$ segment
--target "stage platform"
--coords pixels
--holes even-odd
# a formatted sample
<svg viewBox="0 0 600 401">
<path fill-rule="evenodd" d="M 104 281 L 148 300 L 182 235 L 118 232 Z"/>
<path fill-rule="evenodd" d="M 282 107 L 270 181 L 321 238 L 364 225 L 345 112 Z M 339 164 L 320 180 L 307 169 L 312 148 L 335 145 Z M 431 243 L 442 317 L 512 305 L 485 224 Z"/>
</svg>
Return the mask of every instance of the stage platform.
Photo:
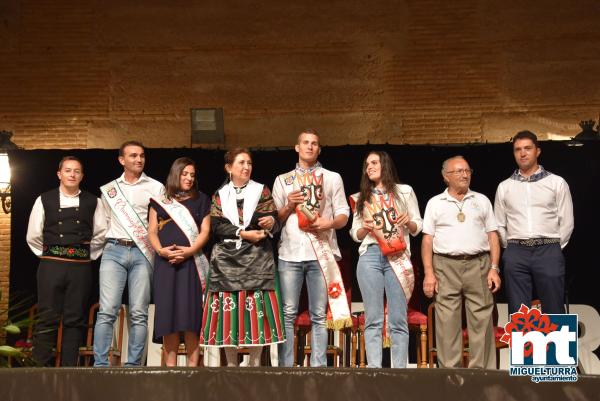
<svg viewBox="0 0 600 401">
<path fill-rule="evenodd" d="M 168 401 L 172 400 L 209 401 L 225 401 L 230 400 L 251 401 L 308 400 L 312 401 L 399 400 L 500 400 L 504 401 L 569 400 L 577 401 L 600 400 L 600 376 L 581 375 L 575 383 L 534 383 L 525 377 L 510 377 L 506 371 L 489 371 L 465 369 L 380 369 L 252 368 L 112 368 L 108 369 L 90 368 L 16 368 L 12 369 L 0 369 L 0 401 L 22 400 L 27 401 L 121 401 Z"/>
</svg>

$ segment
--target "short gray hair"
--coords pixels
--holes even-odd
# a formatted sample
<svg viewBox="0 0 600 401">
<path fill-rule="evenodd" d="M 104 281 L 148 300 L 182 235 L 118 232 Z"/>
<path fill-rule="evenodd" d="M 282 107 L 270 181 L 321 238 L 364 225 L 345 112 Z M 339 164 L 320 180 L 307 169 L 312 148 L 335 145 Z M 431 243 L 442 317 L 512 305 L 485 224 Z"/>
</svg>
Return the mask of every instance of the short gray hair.
<svg viewBox="0 0 600 401">
<path fill-rule="evenodd" d="M 461 155 L 457 155 L 444 160 L 444 161 L 442 165 L 442 171 L 441 169 L 442 174 L 446 171 L 448 163 L 453 160 L 457 159 L 464 160 L 466 163 L 466 159 Z"/>
</svg>

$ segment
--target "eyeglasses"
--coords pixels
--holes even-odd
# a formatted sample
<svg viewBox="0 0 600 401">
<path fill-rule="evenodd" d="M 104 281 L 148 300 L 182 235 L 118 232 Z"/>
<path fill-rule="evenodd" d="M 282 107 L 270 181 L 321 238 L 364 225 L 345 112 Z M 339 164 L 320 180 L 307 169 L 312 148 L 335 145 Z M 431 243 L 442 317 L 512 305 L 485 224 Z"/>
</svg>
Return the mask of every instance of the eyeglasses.
<svg viewBox="0 0 600 401">
<path fill-rule="evenodd" d="M 446 173 L 450 174 L 454 174 L 459 176 L 464 174 L 468 175 L 472 175 L 474 171 L 473 169 L 457 169 L 459 170 L 446 171 Z"/>
</svg>

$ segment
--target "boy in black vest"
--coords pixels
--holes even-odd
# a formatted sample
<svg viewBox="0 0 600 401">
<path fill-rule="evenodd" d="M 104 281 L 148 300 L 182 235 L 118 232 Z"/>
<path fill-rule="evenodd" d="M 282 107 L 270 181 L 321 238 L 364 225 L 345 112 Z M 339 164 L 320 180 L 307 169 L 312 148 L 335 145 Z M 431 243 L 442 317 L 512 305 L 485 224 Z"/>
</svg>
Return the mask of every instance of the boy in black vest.
<svg viewBox="0 0 600 401">
<path fill-rule="evenodd" d="M 37 274 L 38 318 L 33 337 L 33 357 L 42 366 L 51 366 L 53 354 L 52 349 L 56 343 L 57 329 L 62 315 L 63 325 L 62 350 L 61 366 L 73 366 L 77 365 L 78 349 L 83 341 L 83 330 L 85 326 L 86 312 L 92 279 L 91 260 L 96 259 L 102 251 L 107 225 L 104 209 L 98 198 L 86 191 L 80 190 L 79 186 L 83 177 L 83 165 L 75 156 L 66 156 L 60 161 L 57 173 L 60 183 L 59 187 L 42 194 L 36 199 L 30 216 L 27 234 L 27 242 L 34 254 L 41 258 Z"/>
</svg>

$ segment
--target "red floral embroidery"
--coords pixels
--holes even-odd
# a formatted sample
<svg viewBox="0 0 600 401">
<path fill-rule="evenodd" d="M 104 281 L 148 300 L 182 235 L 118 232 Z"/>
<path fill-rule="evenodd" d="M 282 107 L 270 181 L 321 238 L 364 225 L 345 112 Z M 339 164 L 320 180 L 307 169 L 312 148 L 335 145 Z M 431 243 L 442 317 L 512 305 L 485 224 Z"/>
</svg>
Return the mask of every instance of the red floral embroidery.
<svg viewBox="0 0 600 401">
<path fill-rule="evenodd" d="M 67 254 L 71 256 L 75 253 L 75 249 L 71 248 L 70 247 L 67 251 Z"/>
<path fill-rule="evenodd" d="M 537 331 L 547 334 L 557 329 L 557 325 L 550 322 L 549 316 L 541 313 L 538 309 L 534 308 L 530 309 L 526 306 L 522 304 L 518 312 L 511 314 L 511 321 L 506 324 L 504 328 L 505 332 L 499 340 L 512 346 L 512 338 L 510 333 L 515 332 L 519 332 L 526 333 L 532 331 Z M 532 356 L 533 351 L 532 343 L 526 343 L 524 351 L 524 357 Z"/>
<path fill-rule="evenodd" d="M 342 287 L 341 289 L 340 283 L 336 282 L 332 282 L 331 284 L 330 282 L 328 289 L 328 293 L 331 298 L 336 298 L 340 296 L 342 292 Z"/>
</svg>

